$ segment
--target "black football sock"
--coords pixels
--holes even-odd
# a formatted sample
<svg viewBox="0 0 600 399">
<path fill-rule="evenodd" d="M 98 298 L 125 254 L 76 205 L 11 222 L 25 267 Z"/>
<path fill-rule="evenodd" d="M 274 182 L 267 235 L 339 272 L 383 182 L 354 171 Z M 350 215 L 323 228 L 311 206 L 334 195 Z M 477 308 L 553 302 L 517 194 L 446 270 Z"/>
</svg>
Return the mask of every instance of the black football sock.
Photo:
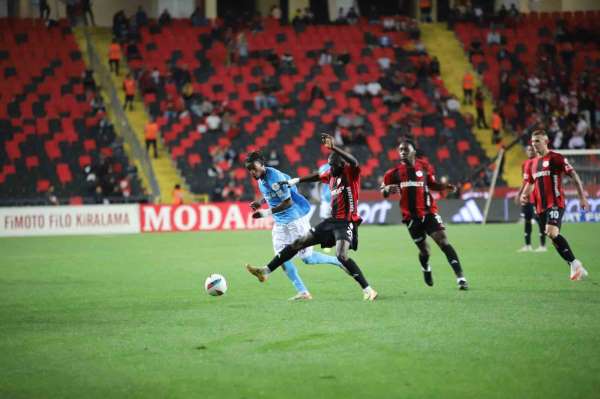
<svg viewBox="0 0 600 399">
<path fill-rule="evenodd" d="M 430 266 L 428 262 L 429 260 L 429 255 L 425 255 L 421 253 L 419 253 L 419 260 L 422 267 L 423 271 L 431 271 L 430 268 Z"/>
<path fill-rule="evenodd" d="M 561 235 L 559 235 L 552 240 L 555 247 L 557 251 L 562 258 L 569 263 L 573 262 L 576 259 L 566 239 Z"/>
<path fill-rule="evenodd" d="M 346 269 L 353 278 L 358 282 L 360 286 L 364 289 L 369 286 L 369 285 L 364 276 L 361 270 L 354 260 L 350 258 L 343 259 L 338 257 L 338 259 Z"/>
<path fill-rule="evenodd" d="M 540 224 L 538 223 L 539 228 L 540 232 L 539 234 L 540 244 L 541 246 L 545 246 L 546 244 L 546 235 L 544 231 L 544 227 Z"/>
<path fill-rule="evenodd" d="M 530 247 L 531 243 L 532 223 L 531 221 L 532 220 L 525 220 L 525 244 Z"/>
<path fill-rule="evenodd" d="M 457 278 L 463 277 L 463 273 L 461 265 L 456 252 L 451 245 L 445 245 L 441 247 L 441 248 L 445 255 Z"/>
<path fill-rule="evenodd" d="M 267 267 L 269 270 L 271 272 L 275 270 L 285 262 L 293 258 L 297 254 L 298 250 L 294 250 L 291 245 L 287 245 L 284 249 L 279 252 L 268 264 Z"/>
</svg>

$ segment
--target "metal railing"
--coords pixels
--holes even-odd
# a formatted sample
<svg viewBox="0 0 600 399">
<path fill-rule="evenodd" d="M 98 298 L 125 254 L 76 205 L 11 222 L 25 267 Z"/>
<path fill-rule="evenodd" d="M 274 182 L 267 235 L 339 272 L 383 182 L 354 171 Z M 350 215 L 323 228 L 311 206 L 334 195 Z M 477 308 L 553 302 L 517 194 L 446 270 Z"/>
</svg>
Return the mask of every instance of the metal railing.
<svg viewBox="0 0 600 399">
<path fill-rule="evenodd" d="M 132 154 L 139 162 L 143 173 L 148 181 L 151 198 L 155 200 L 160 198 L 160 188 L 148 154 L 142 146 L 136 136 L 129 122 L 112 81 L 109 70 L 101 61 L 97 51 L 92 41 L 88 27 L 84 25 L 83 30 L 85 38 L 87 55 L 89 60 L 89 64 L 92 68 L 101 86 L 106 93 L 109 99 L 109 105 L 114 117 L 114 126 L 128 145 L 131 150 Z"/>
</svg>

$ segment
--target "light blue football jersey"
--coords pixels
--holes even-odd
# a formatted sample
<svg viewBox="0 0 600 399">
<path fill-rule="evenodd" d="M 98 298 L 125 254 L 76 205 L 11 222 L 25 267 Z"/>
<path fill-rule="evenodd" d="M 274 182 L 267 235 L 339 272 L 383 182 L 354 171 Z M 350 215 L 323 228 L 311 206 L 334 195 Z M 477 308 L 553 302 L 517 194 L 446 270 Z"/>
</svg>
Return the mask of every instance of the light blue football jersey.
<svg viewBox="0 0 600 399">
<path fill-rule="evenodd" d="M 320 194 L 321 198 L 321 202 L 330 203 L 331 201 L 331 193 L 329 185 L 324 183 L 321 183 L 321 190 Z M 320 175 L 324 173 L 330 169 L 330 165 L 327 163 L 320 167 L 318 171 Z"/>
<path fill-rule="evenodd" d="M 270 208 L 274 208 L 290 197 L 292 200 L 292 206 L 280 212 L 272 214 L 274 221 L 279 224 L 287 224 L 304 216 L 310 212 L 310 203 L 298 192 L 296 187 L 289 187 L 286 185 L 280 185 L 279 182 L 289 180 L 290 176 L 274 168 L 266 167 L 266 171 L 265 176 L 258 181 L 259 188 L 263 196 L 266 200 Z"/>
</svg>

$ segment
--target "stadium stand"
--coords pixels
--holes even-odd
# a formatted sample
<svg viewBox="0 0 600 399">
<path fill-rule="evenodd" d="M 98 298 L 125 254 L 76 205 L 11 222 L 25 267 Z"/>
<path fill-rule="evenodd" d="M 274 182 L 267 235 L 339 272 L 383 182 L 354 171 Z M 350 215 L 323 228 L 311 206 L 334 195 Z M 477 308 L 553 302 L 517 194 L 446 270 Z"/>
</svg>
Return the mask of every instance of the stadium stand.
<svg viewBox="0 0 600 399">
<path fill-rule="evenodd" d="M 594 147 L 600 145 L 600 135 L 594 109 L 599 99 L 597 83 L 595 78 L 600 70 L 600 44 L 597 39 L 600 33 L 600 11 L 577 11 L 573 12 L 533 12 L 516 16 L 502 15 L 493 16 L 490 21 L 481 22 L 465 18 L 453 24 L 456 34 L 469 54 L 472 64 L 482 76 L 484 82 L 493 95 L 505 120 L 514 131 L 526 133 L 540 123 L 548 127 L 554 146 L 558 148 L 573 148 Z M 524 142 L 528 136 L 523 134 Z"/>
<path fill-rule="evenodd" d="M 144 199 L 141 184 L 107 118 L 91 71 L 87 71 L 70 28 L 64 20 L 49 28 L 39 20 L 27 19 L 0 19 L 0 69 L 3 79 L 0 101 L 0 202 L 4 205 L 50 203 L 78 203 L 100 202 L 108 199 L 112 202 L 139 201 Z"/>
<path fill-rule="evenodd" d="M 361 21 L 354 25 L 283 26 L 267 17 L 236 36 L 231 29 L 221 25 L 213 27 L 193 27 L 189 20 L 174 20 L 168 24 L 160 25 L 153 22 L 138 29 L 140 56 L 129 60 L 130 69 L 136 71 L 144 101 L 150 113 L 157 116 L 164 142 L 194 193 L 215 193 L 212 198 L 219 199 L 219 192 L 231 179 L 250 188 L 241 162 L 244 153 L 256 149 L 280 151 L 280 167 L 292 174 L 304 174 L 326 159 L 316 138 L 321 131 L 336 132 L 337 139 L 350 145 L 363 164 L 363 187 L 372 189 L 378 185 L 378 177 L 398 159 L 394 149 L 400 135 L 412 136 L 441 172 L 454 181 L 461 181 L 487 159 L 461 114 L 446 108 L 447 91 L 438 76 L 431 72 L 431 59 L 417 44 L 418 29 L 407 19 L 397 25 L 411 29 L 384 31 L 382 24 L 371 24 Z M 356 86 L 375 82 L 374 94 L 357 94 Z M 240 48 L 246 46 L 249 56 L 239 58 Z"/>
</svg>

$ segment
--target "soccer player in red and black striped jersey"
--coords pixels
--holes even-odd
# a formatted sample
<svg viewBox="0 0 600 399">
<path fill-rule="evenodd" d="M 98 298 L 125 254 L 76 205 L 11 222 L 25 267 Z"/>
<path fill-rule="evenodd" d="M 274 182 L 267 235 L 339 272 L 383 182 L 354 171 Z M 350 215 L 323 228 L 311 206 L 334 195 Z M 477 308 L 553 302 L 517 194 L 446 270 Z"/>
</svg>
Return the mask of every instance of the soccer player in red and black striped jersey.
<svg viewBox="0 0 600 399">
<path fill-rule="evenodd" d="M 460 290 L 467 290 L 468 286 L 457 253 L 448 241 L 441 218 L 437 213 L 437 205 L 431 194 L 431 190 L 439 191 L 448 190 L 455 191 L 456 187 L 450 184 L 437 182 L 433 168 L 426 159 L 421 157 L 417 158 L 414 144 L 409 139 L 403 139 L 398 148 L 400 163 L 385 173 L 381 189 L 382 193 L 386 198 L 391 194 L 401 194 L 399 203 L 402 214 L 403 222 L 407 225 L 409 233 L 419 250 L 419 260 L 422 267 L 425 283 L 433 287 L 433 279 L 429 261 L 430 249 L 426 239 L 427 234 L 432 238 L 444 253 L 457 278 L 457 283 Z"/>
<path fill-rule="evenodd" d="M 360 167 L 356 158 L 348 152 L 334 145 L 333 139 L 330 135 L 322 134 L 321 138 L 322 144 L 332 151 L 328 159 L 330 169 L 320 174 L 318 172 L 307 176 L 291 179 L 280 184 L 294 185 L 303 182 L 314 182 L 321 181 L 329 184 L 331 191 L 331 201 L 332 215 L 314 227 L 304 236 L 296 240 L 278 253 L 265 267 L 259 268 L 246 265 L 247 270 L 262 282 L 266 281 L 270 273 L 288 260 L 293 258 L 301 249 L 318 244 L 323 248 L 327 248 L 335 246 L 337 258 L 346 270 L 359 284 L 363 290 L 364 299 L 370 301 L 375 300 L 378 294 L 368 283 L 359 267 L 353 259 L 349 257 L 349 250 L 358 250 L 358 227 L 362 221 L 357 211 L 360 183 Z"/>
<path fill-rule="evenodd" d="M 581 180 L 573 168 L 562 155 L 548 149 L 548 136 L 544 130 L 533 131 L 531 142 L 538 155 L 528 166 L 527 174 L 528 179 L 521 195 L 521 204 L 529 202 L 529 196 L 533 191 L 535 195 L 536 209 L 540 221 L 546 225 L 545 232 L 552 241 L 558 253 L 570 266 L 570 279 L 575 281 L 587 277 L 588 273 L 579 260 L 575 258 L 568 242 L 560 233 L 561 223 L 565 205 L 565 199 L 562 184 L 562 175 L 566 174 L 572 178 L 575 183 L 580 201 L 581 208 L 585 210 L 590 209 Z"/>
<path fill-rule="evenodd" d="M 531 244 L 532 222 L 533 218 L 536 217 L 539 230 L 540 246 L 534 251 L 539 252 L 546 252 L 547 250 L 545 243 L 546 240 L 545 227 L 536 216 L 535 209 L 535 192 L 532 192 L 529 197 L 528 203 L 521 205 L 521 214 L 524 219 L 525 241 L 525 245 L 517 251 L 520 252 L 528 252 L 533 251 Z M 523 182 L 515 199 L 515 203 L 520 204 L 522 191 L 529 178 L 528 171 L 530 167 L 530 163 L 534 161 L 537 155 L 532 145 L 530 144 L 526 146 L 526 153 L 528 158 L 523 162 L 522 167 Z"/>
</svg>

